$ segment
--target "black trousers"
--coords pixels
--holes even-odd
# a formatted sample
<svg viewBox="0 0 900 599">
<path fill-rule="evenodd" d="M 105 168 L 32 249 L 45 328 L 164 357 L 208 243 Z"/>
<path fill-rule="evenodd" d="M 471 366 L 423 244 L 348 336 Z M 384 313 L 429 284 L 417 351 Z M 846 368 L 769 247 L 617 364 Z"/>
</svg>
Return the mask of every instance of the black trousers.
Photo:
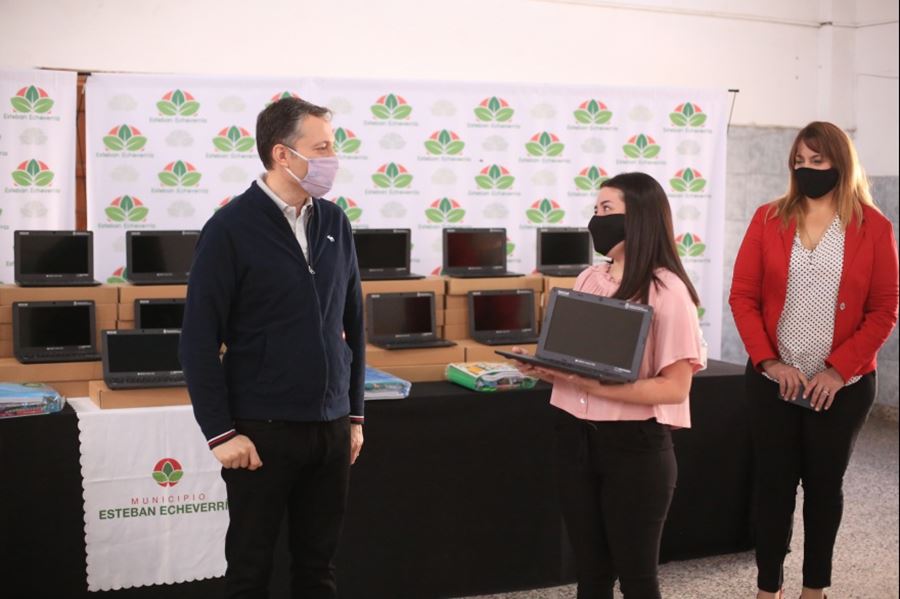
<svg viewBox="0 0 900 599">
<path fill-rule="evenodd" d="M 589 422 L 579 419 L 559 409 L 556 424 L 557 438 L 557 470 L 562 512 L 575 557 L 578 585 L 577 599 L 612 599 L 615 580 L 619 580 L 622 593 L 626 599 L 656 599 L 661 598 L 658 581 L 659 550 L 663 527 L 673 494 L 677 477 L 677 467 L 669 428 L 654 421 Z"/>
<path fill-rule="evenodd" d="M 222 475 L 227 487 L 230 517 L 225 546 L 227 564 L 226 577 L 226 596 L 230 599 L 267 598 L 275 543 L 286 510 L 288 518 L 289 546 L 292 558 L 291 569 L 292 598 L 297 599 L 332 599 L 337 597 L 335 566 L 334 562 L 347 500 L 349 478 L 350 434 L 349 417 L 330 422 L 236 421 L 236 429 L 254 442 L 263 465 L 255 471 L 244 469 L 222 469 Z"/>
<path fill-rule="evenodd" d="M 768 592 L 777 592 L 783 586 L 783 563 L 790 545 L 798 484 L 802 482 L 804 493 L 803 512 L 804 530 L 803 585 L 814 590 L 831 586 L 833 550 L 843 511 L 843 479 L 856 439 L 872 407 L 876 392 L 876 377 L 874 372 L 865 375 L 857 382 L 838 391 L 829 410 L 816 412 L 789 403 L 778 397 L 779 387 L 748 364 L 746 374 L 747 398 L 750 403 L 756 467 L 755 471 L 756 555 L 758 570 L 758 588 Z"/>
</svg>

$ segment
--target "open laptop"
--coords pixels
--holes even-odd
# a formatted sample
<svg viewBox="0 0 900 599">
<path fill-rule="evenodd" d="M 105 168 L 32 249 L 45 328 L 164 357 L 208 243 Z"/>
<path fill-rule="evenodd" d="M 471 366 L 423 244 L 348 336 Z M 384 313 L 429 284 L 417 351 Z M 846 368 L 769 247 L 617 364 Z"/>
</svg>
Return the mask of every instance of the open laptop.
<svg viewBox="0 0 900 599">
<path fill-rule="evenodd" d="M 538 272 L 548 276 L 576 276 L 592 264 L 593 249 L 591 236 L 588 229 L 578 228 L 542 228 L 537 230 L 536 249 L 537 263 L 536 268 Z"/>
<path fill-rule="evenodd" d="M 618 383 L 632 382 L 637 379 L 645 348 L 653 311 L 650 306 L 576 291 L 553 288 L 535 356 L 526 356 L 504 351 L 496 351 L 499 355 L 531 364 L 575 373 L 589 378 Z"/>
<path fill-rule="evenodd" d="M 435 295 L 431 292 L 415 292 L 411 293 L 391 293 L 369 294 L 366 298 L 366 321 L 368 343 L 386 349 L 396 349 L 446 347 L 455 346 L 455 342 L 442 339 L 437 336 L 435 322 Z"/>
<path fill-rule="evenodd" d="M 14 248 L 15 282 L 22 287 L 41 286 L 95 286 L 101 284 L 94 279 L 93 266 L 93 233 L 89 231 L 14 231 Z"/>
<path fill-rule="evenodd" d="M 178 354 L 180 335 L 180 329 L 136 329 L 134 330 L 109 330 L 103 331 L 102 355 L 104 380 L 109 388 L 114 389 L 162 387 L 185 386 L 185 381 Z"/>
<path fill-rule="evenodd" d="M 420 279 L 425 276 L 410 273 L 411 248 L 411 229 L 354 229 L 353 236 L 361 280 Z"/>
<path fill-rule="evenodd" d="M 15 302 L 12 307 L 13 323 L 13 348 L 15 357 L 22 363 L 37 363 L 93 361 L 101 358 L 97 350 L 95 330 L 95 305 L 93 301 L 51 301 L 47 302 Z"/>
<path fill-rule="evenodd" d="M 469 331 L 471 339 L 487 345 L 522 344 L 535 343 L 538 339 L 535 311 L 534 291 L 529 289 L 474 291 L 468 293 L 469 319 Z"/>
<path fill-rule="evenodd" d="M 185 303 L 185 299 L 137 299 L 134 303 L 134 320 L 136 329 L 181 329 L 182 325 Z"/>
<path fill-rule="evenodd" d="M 193 258 L 193 254 L 200 232 L 195 230 L 183 231 L 132 231 L 126 231 L 127 279 L 133 284 L 138 285 L 183 284 L 187 283 Z"/>
<path fill-rule="evenodd" d="M 453 277 L 468 278 L 503 277 L 524 276 L 518 273 L 507 272 L 507 236 L 505 228 L 444 228 L 443 233 L 443 274 Z"/>
</svg>

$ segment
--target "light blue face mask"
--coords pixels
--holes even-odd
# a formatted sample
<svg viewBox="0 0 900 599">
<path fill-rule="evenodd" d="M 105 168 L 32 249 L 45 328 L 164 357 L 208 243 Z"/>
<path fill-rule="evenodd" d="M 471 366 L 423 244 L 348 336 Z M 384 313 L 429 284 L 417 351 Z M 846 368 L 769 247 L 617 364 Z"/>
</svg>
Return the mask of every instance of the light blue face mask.
<svg viewBox="0 0 900 599">
<path fill-rule="evenodd" d="M 332 189 L 339 165 L 339 159 L 335 156 L 329 157 L 307 158 L 289 146 L 284 146 L 294 154 L 308 163 L 308 171 L 306 176 L 302 179 L 296 176 L 289 168 L 285 167 L 286 171 L 299 185 L 313 197 L 322 198 Z"/>
</svg>

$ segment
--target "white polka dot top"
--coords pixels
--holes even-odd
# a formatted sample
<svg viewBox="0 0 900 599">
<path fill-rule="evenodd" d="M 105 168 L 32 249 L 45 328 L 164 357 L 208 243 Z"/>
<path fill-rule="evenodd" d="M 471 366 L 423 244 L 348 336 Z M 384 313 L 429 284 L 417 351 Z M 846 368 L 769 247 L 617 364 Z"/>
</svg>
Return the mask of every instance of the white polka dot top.
<svg viewBox="0 0 900 599">
<path fill-rule="evenodd" d="M 800 240 L 799 231 L 794 236 L 789 268 L 786 300 L 777 328 L 778 349 L 781 361 L 798 369 L 808 378 L 827 369 L 825 361 L 832 349 L 836 306 L 843 265 L 845 235 L 837 214 L 814 250 L 807 249 Z M 861 377 L 855 376 L 846 382 L 847 386 L 855 382 Z"/>
</svg>

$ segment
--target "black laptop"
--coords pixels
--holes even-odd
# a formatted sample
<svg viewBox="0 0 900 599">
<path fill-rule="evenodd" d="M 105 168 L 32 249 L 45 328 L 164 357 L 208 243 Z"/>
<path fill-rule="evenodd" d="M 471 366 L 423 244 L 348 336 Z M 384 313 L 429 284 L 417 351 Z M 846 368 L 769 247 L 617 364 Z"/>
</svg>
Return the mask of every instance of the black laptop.
<svg viewBox="0 0 900 599">
<path fill-rule="evenodd" d="M 354 229 L 353 235 L 360 275 L 362 280 L 422 279 L 423 275 L 414 274 L 410 272 L 411 249 L 411 229 Z"/>
<path fill-rule="evenodd" d="M 136 329 L 181 329 L 182 325 L 185 303 L 185 299 L 137 299 L 134 303 L 134 321 Z"/>
<path fill-rule="evenodd" d="M 489 345 L 518 344 L 531 344 L 538 340 L 537 324 L 535 314 L 535 302 L 534 291 L 529 289 L 474 291 L 468 293 L 469 332 L 472 339 L 481 343 Z"/>
<path fill-rule="evenodd" d="M 99 360 L 95 331 L 95 305 L 93 301 L 52 301 L 48 302 L 15 302 L 12 307 L 13 323 L 13 347 L 15 357 L 22 363 L 73 362 Z"/>
<path fill-rule="evenodd" d="M 553 288 L 535 356 L 526 356 L 504 351 L 496 351 L 499 355 L 535 365 L 571 372 L 590 378 L 617 383 L 632 382 L 638 378 L 653 312 L 651 306 L 576 291 Z"/>
<path fill-rule="evenodd" d="M 104 380 L 109 388 L 115 389 L 185 386 L 185 381 L 178 354 L 180 335 L 180 329 L 136 329 L 134 330 L 109 330 L 103 331 L 102 355 Z"/>
<path fill-rule="evenodd" d="M 576 276 L 592 264 L 593 249 L 591 236 L 588 229 L 578 228 L 542 228 L 537 230 L 536 249 L 537 262 L 536 271 L 548 276 Z"/>
<path fill-rule="evenodd" d="M 507 236 L 505 228 L 444 228 L 443 233 L 443 274 L 453 277 L 466 278 L 506 277 L 524 276 L 518 273 L 507 272 Z"/>
<path fill-rule="evenodd" d="M 447 347 L 456 345 L 456 343 L 438 337 L 435 324 L 435 295 L 431 292 L 415 292 L 413 293 L 391 293 L 369 294 L 366 298 L 366 321 L 368 343 L 386 349 L 397 349 Z"/>
<path fill-rule="evenodd" d="M 132 231 L 126 231 L 127 278 L 132 284 L 140 285 L 187 284 L 194 251 L 200 232 L 195 230 L 183 231 Z"/>
<path fill-rule="evenodd" d="M 95 286 L 101 284 L 94 279 L 93 266 L 93 233 L 89 231 L 14 231 L 14 250 L 15 280 L 17 284 L 24 287 L 39 286 Z"/>
</svg>

